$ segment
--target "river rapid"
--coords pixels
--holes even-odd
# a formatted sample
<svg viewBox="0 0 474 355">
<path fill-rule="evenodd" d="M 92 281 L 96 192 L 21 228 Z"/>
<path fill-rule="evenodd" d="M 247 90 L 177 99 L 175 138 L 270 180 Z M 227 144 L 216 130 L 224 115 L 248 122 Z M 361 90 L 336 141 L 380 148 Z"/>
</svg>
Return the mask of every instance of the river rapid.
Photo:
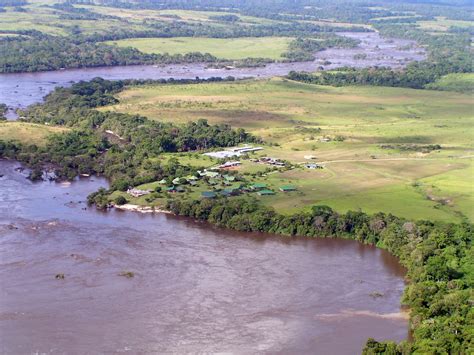
<svg viewBox="0 0 474 355">
<path fill-rule="evenodd" d="M 296 238 L 234 232 L 166 214 L 146 214 L 118 211 L 100 212 L 85 205 L 86 194 L 108 185 L 105 180 L 96 177 L 79 179 L 71 183 L 30 182 L 18 163 L 0 160 L 0 312 L 0 352 L 7 354 L 44 353 L 48 354 L 161 353 L 214 353 L 357 354 L 368 337 L 400 341 L 408 336 L 407 319 L 400 306 L 405 271 L 393 257 L 384 251 L 349 240 Z M 133 279 L 118 275 L 125 271 L 134 272 Z M 56 274 L 64 274 L 65 279 L 56 279 Z"/>
<path fill-rule="evenodd" d="M 41 102 L 44 96 L 59 86 L 67 87 L 74 83 L 82 80 L 86 81 L 98 77 L 110 80 L 131 79 L 187 79 L 232 76 L 236 78 L 266 78 L 286 75 L 291 71 L 305 71 L 312 72 L 320 70 L 329 70 L 340 67 L 349 66 L 356 67 L 385 66 L 395 68 L 400 68 L 411 62 L 425 59 L 426 54 L 424 49 L 417 46 L 415 41 L 382 38 L 377 32 L 344 32 L 339 35 L 359 40 L 360 44 L 355 48 L 332 48 L 315 53 L 315 60 L 308 62 L 280 63 L 272 63 L 262 67 L 253 68 L 217 69 L 210 68 L 205 64 L 187 64 L 156 66 L 147 65 L 86 68 L 34 73 L 24 73 L 0 74 L 0 103 L 6 103 L 10 108 L 7 118 L 12 119 L 16 118 L 14 110 L 18 108 L 24 108 L 34 103 Z"/>
</svg>

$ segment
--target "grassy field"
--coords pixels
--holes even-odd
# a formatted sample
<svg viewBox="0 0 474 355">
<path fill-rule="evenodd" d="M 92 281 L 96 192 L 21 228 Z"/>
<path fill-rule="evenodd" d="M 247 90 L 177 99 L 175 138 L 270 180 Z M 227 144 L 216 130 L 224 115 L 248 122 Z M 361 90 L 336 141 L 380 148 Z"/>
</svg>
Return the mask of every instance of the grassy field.
<svg viewBox="0 0 474 355">
<path fill-rule="evenodd" d="M 259 58 L 281 59 L 283 53 L 287 50 L 289 42 L 293 39 L 284 37 L 274 37 L 252 38 L 246 37 L 229 39 L 207 38 L 179 37 L 173 38 L 139 38 L 105 42 L 108 44 L 114 44 L 123 47 L 133 47 L 145 53 L 157 53 L 184 54 L 194 52 L 209 53 L 219 58 L 230 59 Z"/>
<path fill-rule="evenodd" d="M 417 23 L 421 29 L 428 31 L 435 32 L 444 32 L 448 31 L 451 27 L 470 28 L 474 27 L 474 23 L 470 21 L 454 20 L 448 19 L 444 17 L 436 17 L 436 19 L 431 21 L 418 21 Z"/>
<path fill-rule="evenodd" d="M 265 181 L 276 191 L 280 185 L 293 184 L 299 189 L 295 192 L 260 198 L 281 212 L 288 213 L 307 208 L 313 204 L 326 204 L 340 211 L 359 209 L 370 212 L 384 211 L 411 218 L 427 218 L 439 220 L 459 220 L 464 215 L 474 221 L 474 194 L 472 182 L 474 121 L 471 96 L 459 93 L 395 88 L 365 87 L 325 87 L 293 82 L 281 79 L 272 80 L 182 85 L 161 85 L 132 88 L 119 94 L 120 103 L 104 109 L 143 114 L 153 119 L 181 122 L 205 118 L 214 123 L 228 123 L 235 127 L 243 127 L 264 138 L 266 143 L 265 150 L 258 154 L 285 159 L 294 164 L 305 163 L 304 155 L 316 155 L 316 161 L 326 165 L 323 170 L 311 170 L 301 167 L 286 172 L 273 172 L 255 181 Z M 265 170 L 263 165 L 246 161 L 239 170 L 245 174 Z M 429 145 L 441 144 L 442 149 L 429 149 Z M 201 160 L 196 165 L 203 165 Z"/>
<path fill-rule="evenodd" d="M 133 21 L 153 20 L 164 21 L 175 21 L 177 20 L 192 23 L 204 22 L 207 23 L 216 23 L 221 22 L 212 19 L 213 16 L 234 15 L 239 18 L 239 23 L 248 25 L 257 24 L 265 24 L 280 23 L 281 21 L 242 15 L 237 13 L 222 12 L 204 11 L 182 10 L 178 9 L 158 10 L 122 9 L 109 7 L 99 6 L 80 5 L 80 7 L 86 8 L 94 12 L 102 14 L 115 16 Z"/>
<path fill-rule="evenodd" d="M 43 125 L 21 122 L 4 121 L 0 121 L 0 140 L 7 141 L 11 141 L 23 143 L 28 144 L 35 144 L 40 146 L 46 142 L 46 137 L 51 134 L 56 133 L 64 132 L 67 128 L 57 127 L 52 127 Z"/>
<path fill-rule="evenodd" d="M 36 3 L 22 7 L 27 11 L 25 12 L 16 11 L 13 7 L 6 8 L 6 12 L 0 13 L 0 32 L 5 31 L 37 30 L 46 34 L 58 36 L 63 36 L 70 35 L 73 30 L 79 29 L 82 33 L 87 34 L 97 33 L 117 30 L 121 29 L 125 26 L 131 30 L 143 30 L 148 28 L 140 23 L 125 23 L 121 21 L 113 19 L 101 19 L 100 21 L 92 20 L 65 20 L 60 17 L 61 12 L 52 8 L 43 7 Z"/>
<path fill-rule="evenodd" d="M 446 91 L 454 91 L 468 93 L 474 93 L 474 73 L 463 73 L 461 74 L 450 74 L 445 76 L 433 83 L 427 86 L 431 89 Z"/>
</svg>

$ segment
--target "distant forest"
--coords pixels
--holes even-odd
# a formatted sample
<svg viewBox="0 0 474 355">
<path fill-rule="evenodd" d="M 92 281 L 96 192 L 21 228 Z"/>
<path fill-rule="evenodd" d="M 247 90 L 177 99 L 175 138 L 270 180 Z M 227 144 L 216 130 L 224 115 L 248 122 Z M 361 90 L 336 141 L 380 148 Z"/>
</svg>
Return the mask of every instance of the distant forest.
<svg viewBox="0 0 474 355">
<path fill-rule="evenodd" d="M 0 0 L 0 11 L 7 11 L 12 14 L 25 13 L 34 16 L 37 11 L 45 11 L 58 20 L 48 22 L 48 26 L 53 26 L 66 34 L 58 35 L 43 29 L 34 22 L 24 28 L 0 30 L 0 72 L 28 72 L 87 67 L 142 64 L 203 62 L 207 63 L 226 62 L 207 53 L 191 53 L 175 55 L 161 54 L 146 54 L 134 48 L 124 48 L 108 45 L 102 42 L 132 38 L 208 37 L 213 38 L 225 38 L 279 36 L 295 38 L 283 60 L 288 61 L 300 61 L 313 60 L 313 52 L 336 46 L 352 46 L 357 44 L 336 35 L 342 31 L 369 31 L 378 30 L 384 36 L 413 39 L 428 49 L 429 57 L 425 63 L 410 71 L 415 77 L 392 84 L 419 87 L 431 82 L 441 74 L 472 72 L 472 49 L 470 42 L 474 27 L 459 26 L 454 23 L 447 29 L 448 36 L 443 33 L 433 33 L 418 26 L 419 21 L 433 21 L 439 18 L 446 18 L 452 21 L 473 21 L 474 17 L 469 1 L 409 1 L 398 2 L 379 0 L 376 6 L 368 6 L 366 1 L 337 0 L 333 1 L 307 0 L 284 1 L 280 0 L 223 0 L 170 0 L 166 1 L 150 0 L 139 1 L 115 0 L 72 0 L 33 8 L 24 0 Z M 115 8 L 130 9 L 222 11 L 222 15 L 211 15 L 207 21 L 196 20 L 189 21 L 176 15 L 158 19 L 147 18 L 125 19 L 103 11 L 94 11 L 97 5 Z M 235 65 L 256 66 L 272 61 L 265 58 L 258 58 L 234 63 Z M 258 20 L 251 24 L 242 22 L 239 16 L 251 16 Z M 342 82 L 341 73 L 330 79 L 326 78 L 322 82 Z M 93 29 L 86 26 L 87 21 L 102 23 Z M 363 81 L 364 85 L 381 81 L 379 77 Z M 346 83 L 361 81 L 348 74 Z M 389 85 L 393 80 L 382 80 Z"/>
</svg>

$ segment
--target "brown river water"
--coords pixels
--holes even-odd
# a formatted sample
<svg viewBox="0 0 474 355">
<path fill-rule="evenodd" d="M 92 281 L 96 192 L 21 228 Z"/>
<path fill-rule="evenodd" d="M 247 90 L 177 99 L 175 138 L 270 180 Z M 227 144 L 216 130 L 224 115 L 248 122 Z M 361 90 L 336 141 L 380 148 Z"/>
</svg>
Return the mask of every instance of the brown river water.
<svg viewBox="0 0 474 355">
<path fill-rule="evenodd" d="M 90 80 L 96 77 L 101 77 L 109 80 L 132 79 L 186 79 L 233 76 L 237 78 L 245 78 L 249 77 L 262 78 L 287 75 L 291 71 L 305 71 L 312 72 L 320 70 L 328 70 L 345 66 L 357 67 L 384 66 L 395 68 L 403 67 L 410 62 L 426 59 L 425 49 L 417 46 L 415 41 L 382 38 L 377 32 L 344 32 L 339 35 L 359 40 L 360 44 L 355 48 L 333 48 L 315 53 L 315 60 L 307 62 L 281 63 L 271 63 L 264 67 L 250 68 L 238 68 L 230 70 L 222 69 L 211 69 L 205 64 L 187 64 L 156 66 L 147 65 L 89 68 L 33 73 L 0 74 L 0 103 L 6 103 L 11 109 L 8 114 L 9 119 L 16 119 L 14 109 L 22 108 L 40 101 L 57 86 L 69 86 L 74 82 L 82 80 Z M 354 56 L 365 54 L 364 58 L 354 59 Z"/>
<path fill-rule="evenodd" d="M 185 353 L 358 354 L 367 338 L 402 340 L 408 338 L 408 325 L 400 306 L 405 271 L 394 258 L 384 251 L 352 241 L 331 239 L 287 238 L 268 235 L 237 233 L 165 214 L 145 214 L 117 211 L 99 212 L 83 203 L 87 194 L 107 184 L 105 180 L 95 177 L 78 180 L 70 184 L 49 182 L 31 183 L 15 162 L 0 161 L 0 345 L 0 354 L 45 354 Z M 136 277 L 128 278 L 118 275 L 124 271 L 133 271 Z M 373 292 L 382 293 L 383 297 L 373 297 Z M 54 277 L 64 272 L 64 280 Z"/>
</svg>

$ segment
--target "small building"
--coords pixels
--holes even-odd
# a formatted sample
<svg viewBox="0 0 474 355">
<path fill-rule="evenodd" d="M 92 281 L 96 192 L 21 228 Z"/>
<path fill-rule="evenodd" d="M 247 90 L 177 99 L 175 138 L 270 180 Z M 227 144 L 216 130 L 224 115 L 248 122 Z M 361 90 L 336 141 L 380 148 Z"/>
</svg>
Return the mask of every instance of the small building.
<svg viewBox="0 0 474 355">
<path fill-rule="evenodd" d="M 252 185 L 249 187 L 253 190 L 260 190 L 268 188 L 266 187 L 268 186 L 264 183 L 256 183 Z"/>
<path fill-rule="evenodd" d="M 284 192 L 288 192 L 295 191 L 297 190 L 295 186 L 291 185 L 284 185 L 279 188 L 280 191 Z"/>
<path fill-rule="evenodd" d="M 284 162 L 277 158 L 267 157 L 262 157 L 257 161 L 264 164 L 271 165 L 279 167 L 284 167 L 286 164 Z"/>
<path fill-rule="evenodd" d="M 252 152 L 262 150 L 264 149 L 261 147 L 254 147 L 250 145 L 243 145 L 245 146 L 232 148 L 228 149 L 233 152 L 237 152 L 241 154 L 244 153 Z"/>
<path fill-rule="evenodd" d="M 246 145 L 248 146 L 230 148 L 227 150 L 212 152 L 204 153 L 203 155 L 209 156 L 214 158 L 221 159 L 229 158 L 252 152 L 263 150 L 263 148 L 261 147 L 254 147 L 250 146 Z"/>
<path fill-rule="evenodd" d="M 175 186 L 172 186 L 168 187 L 164 190 L 167 192 L 173 193 L 176 192 L 176 188 Z"/>
<path fill-rule="evenodd" d="M 167 180 L 165 179 L 160 180 L 158 183 L 161 184 L 166 184 L 167 182 Z"/>
<path fill-rule="evenodd" d="M 131 188 L 133 189 L 128 189 L 127 192 L 130 195 L 134 197 L 138 197 L 146 195 L 152 192 L 149 190 L 142 190 L 135 188 Z"/>
<path fill-rule="evenodd" d="M 231 175 L 225 175 L 223 176 L 226 181 L 231 182 L 235 181 L 236 177 L 235 179 L 235 176 Z"/>
<path fill-rule="evenodd" d="M 182 186 L 178 186 L 175 188 L 176 192 L 180 193 L 185 192 L 185 188 Z"/>
<path fill-rule="evenodd" d="M 312 160 L 316 159 L 316 156 L 312 155 L 306 155 L 305 154 L 304 159 L 308 160 Z"/>
<path fill-rule="evenodd" d="M 172 182 L 174 185 L 178 185 L 180 182 L 180 178 L 178 177 L 174 179 L 173 178 Z"/>
<path fill-rule="evenodd" d="M 227 197 L 229 196 L 233 196 L 238 194 L 239 192 L 240 191 L 236 188 L 226 188 L 221 191 L 220 194 Z"/>
<path fill-rule="evenodd" d="M 202 154 L 213 158 L 220 159 L 230 158 L 235 156 L 239 156 L 240 154 L 239 152 L 227 151 L 219 151 L 215 152 L 211 152 Z"/>
<path fill-rule="evenodd" d="M 273 195 L 276 193 L 273 191 L 268 189 L 265 189 L 258 191 L 258 195 L 263 196 Z"/>
<path fill-rule="evenodd" d="M 217 194 L 215 192 L 211 191 L 205 191 L 201 193 L 201 195 L 203 198 L 207 198 L 212 199 L 217 197 Z"/>
<path fill-rule="evenodd" d="M 224 169 L 240 166 L 241 164 L 241 162 L 239 161 L 228 161 L 223 164 L 219 165 L 219 167 L 217 168 Z"/>
<path fill-rule="evenodd" d="M 203 176 L 205 176 L 211 178 L 216 178 L 220 175 L 219 174 L 218 172 L 205 171 L 207 172 L 204 172 Z"/>
<path fill-rule="evenodd" d="M 310 164 L 305 164 L 304 166 L 309 169 L 322 169 L 323 167 L 324 166 L 314 163 L 308 163 Z"/>
</svg>

